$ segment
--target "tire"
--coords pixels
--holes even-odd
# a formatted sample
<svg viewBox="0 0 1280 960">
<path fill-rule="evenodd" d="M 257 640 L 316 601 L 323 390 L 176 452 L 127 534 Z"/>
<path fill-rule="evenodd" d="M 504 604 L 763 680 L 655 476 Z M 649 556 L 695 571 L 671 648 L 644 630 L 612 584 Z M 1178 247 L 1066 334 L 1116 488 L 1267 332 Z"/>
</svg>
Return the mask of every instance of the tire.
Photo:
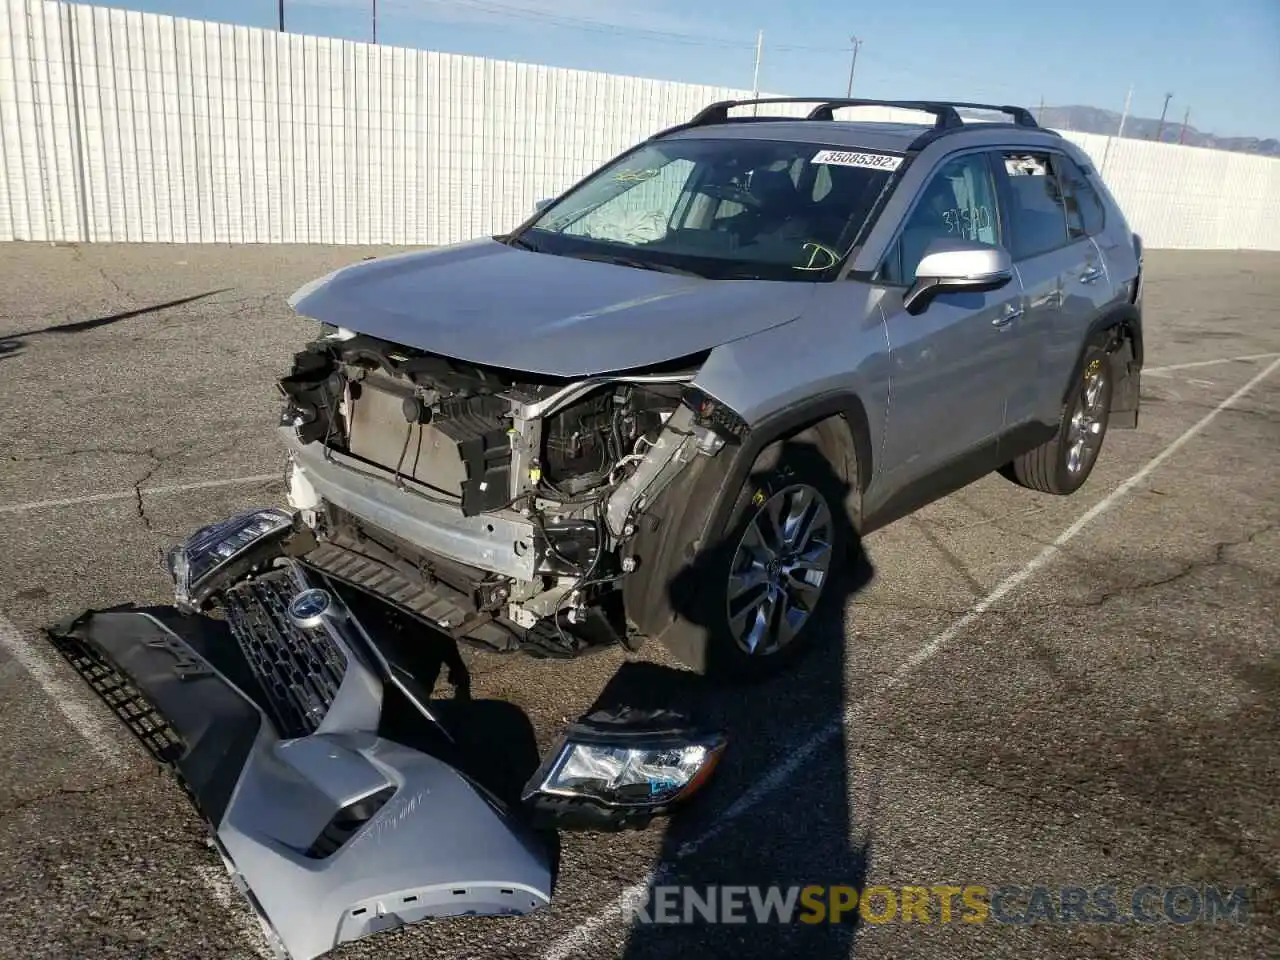
<svg viewBox="0 0 1280 960">
<path fill-rule="evenodd" d="M 1109 355 L 1100 345 L 1092 344 L 1086 348 L 1080 367 L 1080 373 L 1067 398 L 1056 435 L 1040 446 L 1016 458 L 1001 471 L 1008 479 L 1030 489 L 1056 495 L 1070 495 L 1082 487 L 1096 464 L 1106 435 L 1114 385 Z"/>
<path fill-rule="evenodd" d="M 680 617 L 659 639 L 679 659 L 708 678 L 731 682 L 758 681 L 777 675 L 803 656 L 824 633 L 833 634 L 832 621 L 842 608 L 844 575 L 856 535 L 845 511 L 847 486 L 816 446 L 793 439 L 766 449 L 739 493 L 724 528 L 700 560 L 673 578 L 673 596 L 679 597 Z M 779 545 L 770 541 L 777 526 L 773 518 L 799 517 L 790 525 L 794 540 Z M 774 613 L 770 620 L 763 616 L 767 607 Z"/>
</svg>

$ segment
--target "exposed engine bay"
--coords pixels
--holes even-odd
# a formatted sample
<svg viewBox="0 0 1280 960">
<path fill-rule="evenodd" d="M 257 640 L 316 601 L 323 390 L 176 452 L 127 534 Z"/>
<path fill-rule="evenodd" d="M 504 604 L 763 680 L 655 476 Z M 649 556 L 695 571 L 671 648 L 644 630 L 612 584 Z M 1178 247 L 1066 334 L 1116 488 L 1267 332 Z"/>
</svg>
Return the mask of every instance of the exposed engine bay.
<svg viewBox="0 0 1280 960">
<path fill-rule="evenodd" d="M 701 355 L 648 369 L 576 381 L 482 367 L 327 326 L 325 334 L 295 356 L 292 371 L 278 382 L 285 404 L 280 424 L 292 454 L 290 500 L 320 541 L 307 562 L 343 581 L 377 595 L 456 638 L 503 651 L 520 649 L 540 656 L 568 656 L 614 642 L 636 643 L 616 586 L 637 564 L 626 550 L 642 511 L 697 454 L 713 455 L 745 430 L 737 416 L 691 386 Z"/>
</svg>

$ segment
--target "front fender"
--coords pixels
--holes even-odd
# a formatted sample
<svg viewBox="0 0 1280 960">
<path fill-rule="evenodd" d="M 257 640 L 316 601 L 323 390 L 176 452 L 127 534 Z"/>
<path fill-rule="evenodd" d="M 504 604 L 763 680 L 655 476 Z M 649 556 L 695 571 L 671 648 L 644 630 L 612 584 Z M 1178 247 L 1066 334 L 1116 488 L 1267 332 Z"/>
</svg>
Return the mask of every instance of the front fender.
<svg viewBox="0 0 1280 960">
<path fill-rule="evenodd" d="M 711 545 L 727 525 L 737 496 L 763 454 L 774 444 L 814 427 L 814 441 L 832 462 L 833 468 L 851 491 L 845 507 L 854 530 L 860 527 L 861 498 L 873 470 L 873 453 L 866 408 L 856 393 L 830 392 L 791 405 L 754 424 L 740 443 L 724 445 L 715 456 L 695 456 L 678 483 L 671 485 L 644 510 L 631 548 L 638 564 L 635 572 L 623 580 L 623 594 L 628 616 L 640 631 L 650 637 L 660 636 L 677 619 L 669 589 L 671 577 Z"/>
</svg>

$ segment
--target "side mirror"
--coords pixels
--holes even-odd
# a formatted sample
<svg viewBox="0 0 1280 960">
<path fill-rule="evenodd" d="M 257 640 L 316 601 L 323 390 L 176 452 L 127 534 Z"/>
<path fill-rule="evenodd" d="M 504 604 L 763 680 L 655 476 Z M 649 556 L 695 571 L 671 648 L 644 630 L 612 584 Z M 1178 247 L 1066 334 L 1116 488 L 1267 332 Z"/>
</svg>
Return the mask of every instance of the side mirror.
<svg viewBox="0 0 1280 960">
<path fill-rule="evenodd" d="M 535 202 L 534 209 L 534 213 L 540 213 L 554 202 L 554 198 L 544 198 Z"/>
<path fill-rule="evenodd" d="M 904 297 L 903 307 L 909 314 L 917 315 L 923 312 L 937 295 L 947 292 L 984 292 L 1001 288 L 1012 279 L 1013 269 L 1010 255 L 1003 247 L 991 246 L 968 240 L 952 238 L 939 238 L 930 243 L 916 269 L 916 280 Z"/>
</svg>

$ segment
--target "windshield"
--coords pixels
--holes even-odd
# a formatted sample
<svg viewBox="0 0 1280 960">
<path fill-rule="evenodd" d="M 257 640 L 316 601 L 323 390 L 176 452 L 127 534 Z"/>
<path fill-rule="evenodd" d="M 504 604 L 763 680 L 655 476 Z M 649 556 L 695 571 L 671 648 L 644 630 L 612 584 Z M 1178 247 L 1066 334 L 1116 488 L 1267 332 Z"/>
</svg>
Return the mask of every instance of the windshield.
<svg viewBox="0 0 1280 960">
<path fill-rule="evenodd" d="M 712 278 L 815 281 L 829 278 L 847 253 L 900 157 L 815 144 L 726 138 L 722 139 L 673 139 L 647 144 L 604 169 L 546 210 L 509 243 L 542 252 Z"/>
</svg>

